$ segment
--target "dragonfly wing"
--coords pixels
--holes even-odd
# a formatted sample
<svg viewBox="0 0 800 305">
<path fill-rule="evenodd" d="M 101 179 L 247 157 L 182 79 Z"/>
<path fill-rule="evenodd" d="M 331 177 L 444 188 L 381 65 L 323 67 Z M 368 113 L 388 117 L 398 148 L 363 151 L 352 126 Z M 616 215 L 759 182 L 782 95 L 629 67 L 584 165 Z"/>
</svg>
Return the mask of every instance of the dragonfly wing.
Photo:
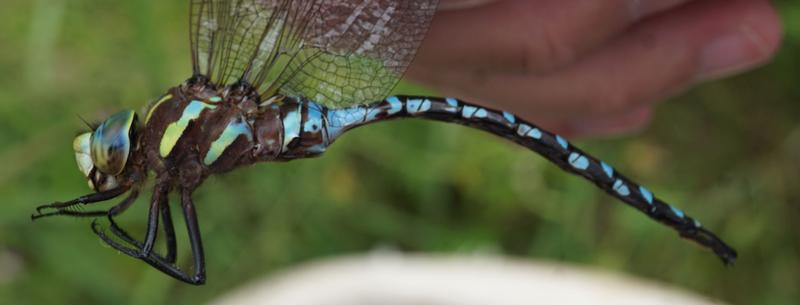
<svg viewBox="0 0 800 305">
<path fill-rule="evenodd" d="M 277 93 L 306 97 L 330 107 L 341 107 L 383 98 L 396 84 L 411 61 L 429 26 L 439 0 L 357 0 L 353 1 L 331 0 L 303 1 L 281 0 L 191 0 L 191 43 L 194 73 L 206 75 L 219 84 L 229 84 L 242 80 L 252 84 L 265 98 Z"/>
<path fill-rule="evenodd" d="M 315 1 L 268 0 L 190 0 L 190 39 L 194 74 L 206 75 L 217 84 L 229 84 L 242 80 L 252 81 L 254 70 L 264 69 L 267 63 L 280 56 L 281 50 L 296 49 L 299 40 L 289 41 L 288 38 L 302 36 L 293 31 L 302 31 L 301 22 L 294 16 L 311 12 L 311 8 L 315 5 Z M 277 34 L 283 34 L 282 39 L 278 40 Z"/>
</svg>

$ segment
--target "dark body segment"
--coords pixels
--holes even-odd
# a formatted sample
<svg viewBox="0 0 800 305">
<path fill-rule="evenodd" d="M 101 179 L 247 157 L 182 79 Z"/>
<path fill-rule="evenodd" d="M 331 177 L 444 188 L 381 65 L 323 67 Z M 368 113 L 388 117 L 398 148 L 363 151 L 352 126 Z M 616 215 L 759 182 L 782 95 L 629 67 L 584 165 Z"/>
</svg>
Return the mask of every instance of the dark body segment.
<svg viewBox="0 0 800 305">
<path fill-rule="evenodd" d="M 79 136 L 73 144 L 79 167 L 97 192 L 68 201 L 39 206 L 32 218 L 60 215 L 79 217 L 107 216 L 113 236 L 107 235 L 93 222 L 92 230 L 109 245 L 187 283 L 200 284 L 205 282 L 204 253 L 192 193 L 208 176 L 257 162 L 284 161 L 318 156 L 345 131 L 374 122 L 409 117 L 451 122 L 483 130 L 508 139 L 534 151 L 568 171 L 586 178 L 610 194 L 655 219 L 672 227 L 682 235 L 712 249 L 726 264 L 735 261 L 736 253 L 696 221 L 658 199 L 647 189 L 633 183 L 606 164 L 584 153 L 559 136 L 545 131 L 510 114 L 481 107 L 450 98 L 416 97 L 390 97 L 365 106 L 356 104 L 382 98 L 394 87 L 413 58 L 437 9 L 438 0 L 307 1 L 285 0 L 190 0 L 190 39 L 193 76 L 183 84 L 171 89 L 150 107 L 142 125 L 131 111 L 122 116 L 130 120 L 109 119 L 108 137 L 94 138 L 96 131 Z M 137 199 L 147 175 L 155 173 L 155 187 L 151 198 L 145 237 L 140 242 L 116 225 L 114 217 L 125 211 Z M 179 194 L 194 263 L 190 273 L 176 265 L 176 242 L 168 196 L 172 191 Z M 72 211 L 71 206 L 106 201 L 127 194 L 123 201 L 105 211 Z M 168 253 L 163 256 L 153 251 L 160 222 Z M 112 147 L 105 153 L 95 154 L 95 147 Z M 128 158 L 117 153 L 131 148 Z"/>
<path fill-rule="evenodd" d="M 156 105 L 151 115 L 160 119 L 148 121 L 143 143 L 150 166 L 160 176 L 179 177 L 183 188 L 193 189 L 209 175 L 257 162 L 286 161 L 317 156 L 323 153 L 332 142 L 348 130 L 371 123 L 400 118 L 421 118 L 459 124 L 483 130 L 505 138 L 536 152 L 567 171 L 586 178 L 608 193 L 656 220 L 673 228 L 683 236 L 710 248 L 726 263 L 733 263 L 736 253 L 694 219 L 657 198 L 646 188 L 634 183 L 607 164 L 585 153 L 558 135 L 546 131 L 509 113 L 494 110 L 450 98 L 395 96 L 370 104 L 331 109 L 306 99 L 277 96 L 263 102 L 246 90 L 226 89 L 214 90 L 207 86 L 185 85 L 171 90 L 171 100 Z M 172 139 L 177 139 L 171 152 L 165 153 Z M 187 121 L 185 129 L 175 129 L 182 121 Z M 164 168 L 182 172 L 167 172 Z"/>
<path fill-rule="evenodd" d="M 694 241 L 713 250 L 724 263 L 732 264 L 737 256 L 736 252 L 712 233 L 701 226 L 699 222 L 688 216 L 682 211 L 663 202 L 644 187 L 634 183 L 607 164 L 587 154 L 560 136 L 546 131 L 507 112 L 498 111 L 464 102 L 453 98 L 395 96 L 374 104 L 329 110 L 326 114 L 328 138 L 332 141 L 346 131 L 369 123 L 398 118 L 410 117 L 427 119 L 459 124 L 483 130 L 510 140 L 539 154 L 568 172 L 584 177 L 608 193 L 656 220 L 673 228 L 683 237 Z"/>
<path fill-rule="evenodd" d="M 342 108 L 329 108 L 307 99 L 277 95 L 263 101 L 253 88 L 244 83 L 218 88 L 202 76 L 197 76 L 172 89 L 153 105 L 147 113 L 136 148 L 137 154 L 131 154 L 129 167 L 120 178 L 125 182 L 115 189 L 69 201 L 39 207 L 33 218 L 56 215 L 83 217 L 108 216 L 111 231 L 121 243 L 103 232 L 93 223 L 93 231 L 115 249 L 142 260 L 164 272 L 187 283 L 202 284 L 205 280 L 204 255 L 198 222 L 191 194 L 208 176 L 257 162 L 287 161 L 321 155 L 334 141 L 348 130 L 376 122 L 401 118 L 419 118 L 455 123 L 486 131 L 505 138 L 536 152 L 565 170 L 588 179 L 608 193 L 656 220 L 673 228 L 682 236 L 713 250 L 724 263 L 731 264 L 736 260 L 736 252 L 695 220 L 657 198 L 647 189 L 630 181 L 607 164 L 583 152 L 558 135 L 546 131 L 511 114 L 471 104 L 452 98 L 393 96 L 374 103 Z M 146 234 L 143 241 L 136 240 L 115 224 L 113 217 L 124 211 L 138 196 L 141 185 L 150 172 L 155 173 L 156 183 L 150 205 Z M 172 190 L 181 195 L 181 207 L 189 234 L 194 263 L 194 273 L 181 270 L 175 263 L 174 231 L 166 195 Z M 108 211 L 70 212 L 65 207 L 108 200 L 129 191 L 128 197 Z M 159 227 L 159 217 L 168 244 L 166 257 L 155 253 L 153 249 Z M 43 209 L 56 209 L 56 211 L 42 214 Z"/>
</svg>

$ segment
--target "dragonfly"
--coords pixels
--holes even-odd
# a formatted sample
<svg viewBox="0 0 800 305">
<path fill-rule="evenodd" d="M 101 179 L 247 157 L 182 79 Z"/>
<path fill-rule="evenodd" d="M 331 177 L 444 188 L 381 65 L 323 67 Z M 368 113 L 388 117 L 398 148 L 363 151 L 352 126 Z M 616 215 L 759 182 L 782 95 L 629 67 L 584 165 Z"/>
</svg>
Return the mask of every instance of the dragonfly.
<svg viewBox="0 0 800 305">
<path fill-rule="evenodd" d="M 74 139 L 73 148 L 79 170 L 87 180 L 92 192 L 71 200 L 38 206 L 31 219 L 54 216 L 90 217 L 93 232 L 114 249 L 146 263 L 168 275 L 187 283 L 200 285 L 206 282 L 205 260 L 197 214 L 192 195 L 207 177 L 259 162 L 281 162 L 320 156 L 340 136 L 357 127 L 399 118 L 419 118 L 468 126 L 505 138 L 542 156 L 567 172 L 581 176 L 612 196 L 713 252 L 726 264 L 733 264 L 737 256 L 735 250 L 678 208 L 668 205 L 645 187 L 631 181 L 606 163 L 593 157 L 558 135 L 547 131 L 512 113 L 488 108 L 450 97 L 414 96 L 388 96 L 414 57 L 437 10 L 437 0 L 324 0 L 304 1 L 282 0 L 189 0 L 189 36 L 193 75 L 155 100 L 141 117 L 131 109 L 118 112 Z M 148 180 L 154 181 L 143 240 L 136 239 L 113 220 L 134 203 Z M 168 194 L 177 193 L 188 233 L 193 265 L 181 268 L 176 262 L 177 245 Z M 75 207 L 110 201 L 116 198 L 122 199 L 106 210 L 83 210 Z M 160 233 L 166 246 L 165 254 L 153 248 Z M 101 228 L 97 220 L 108 219 L 108 228 Z"/>
</svg>

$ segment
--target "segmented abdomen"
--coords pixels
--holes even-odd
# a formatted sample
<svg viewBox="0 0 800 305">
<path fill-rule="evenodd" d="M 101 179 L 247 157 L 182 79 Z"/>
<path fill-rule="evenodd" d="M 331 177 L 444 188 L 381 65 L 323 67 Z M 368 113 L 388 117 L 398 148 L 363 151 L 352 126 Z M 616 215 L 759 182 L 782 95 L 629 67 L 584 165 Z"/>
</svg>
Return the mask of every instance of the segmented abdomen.
<svg viewBox="0 0 800 305">
<path fill-rule="evenodd" d="M 665 203 L 656 197 L 646 188 L 634 183 L 616 171 L 609 165 L 587 154 L 560 136 L 546 131 L 507 112 L 498 111 L 464 102 L 453 98 L 444 98 L 401 96 L 394 96 L 373 104 L 324 111 L 326 123 L 325 130 L 328 144 L 347 130 L 373 122 L 404 117 L 415 117 L 456 123 L 480 129 L 511 140 L 538 153 L 567 171 L 581 176 L 591 181 L 603 190 L 654 219 L 675 229 L 681 236 L 695 241 L 702 245 L 712 249 L 726 264 L 732 264 L 736 258 L 736 252 L 709 231 L 703 228 L 699 222 L 688 216 L 682 211 Z"/>
</svg>

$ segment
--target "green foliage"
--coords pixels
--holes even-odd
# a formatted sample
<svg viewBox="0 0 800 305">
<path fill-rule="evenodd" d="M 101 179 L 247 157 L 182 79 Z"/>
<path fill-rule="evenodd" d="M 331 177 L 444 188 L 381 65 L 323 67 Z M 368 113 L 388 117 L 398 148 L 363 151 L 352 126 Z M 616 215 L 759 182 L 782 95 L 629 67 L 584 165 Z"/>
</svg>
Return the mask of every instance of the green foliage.
<svg viewBox="0 0 800 305">
<path fill-rule="evenodd" d="M 189 76 L 186 1 L 4 0 L 0 24 L 0 199 L 0 299 L 12 304 L 199 304 L 251 279 L 315 259 L 387 248 L 416 252 L 455 253 L 495 253 L 585 265 L 647 277 L 738 304 L 792 304 L 800 298 L 800 187 L 800 84 L 800 11 L 792 0 L 777 1 L 789 31 L 785 46 L 772 64 L 743 76 L 702 86 L 661 106 L 653 125 L 643 133 L 623 139 L 596 140 L 579 144 L 699 219 L 738 249 L 741 258 L 734 268 L 724 268 L 712 254 L 678 238 L 675 233 L 614 200 L 581 179 L 566 174 L 530 152 L 483 133 L 445 124 L 411 121 L 380 124 L 348 133 L 322 158 L 281 164 L 262 164 L 210 179 L 196 194 L 207 257 L 209 283 L 201 288 L 181 284 L 105 246 L 90 232 L 88 219 L 53 218 L 31 224 L 29 216 L 36 205 L 75 197 L 89 191 L 74 161 L 70 142 L 83 126 L 78 116 L 97 121 L 123 108 L 139 110 L 150 100 Z M 123 216 L 121 222 L 140 236 L 145 228 L 146 197 Z M 179 237 L 184 264 L 188 258 L 185 235 Z"/>
</svg>

